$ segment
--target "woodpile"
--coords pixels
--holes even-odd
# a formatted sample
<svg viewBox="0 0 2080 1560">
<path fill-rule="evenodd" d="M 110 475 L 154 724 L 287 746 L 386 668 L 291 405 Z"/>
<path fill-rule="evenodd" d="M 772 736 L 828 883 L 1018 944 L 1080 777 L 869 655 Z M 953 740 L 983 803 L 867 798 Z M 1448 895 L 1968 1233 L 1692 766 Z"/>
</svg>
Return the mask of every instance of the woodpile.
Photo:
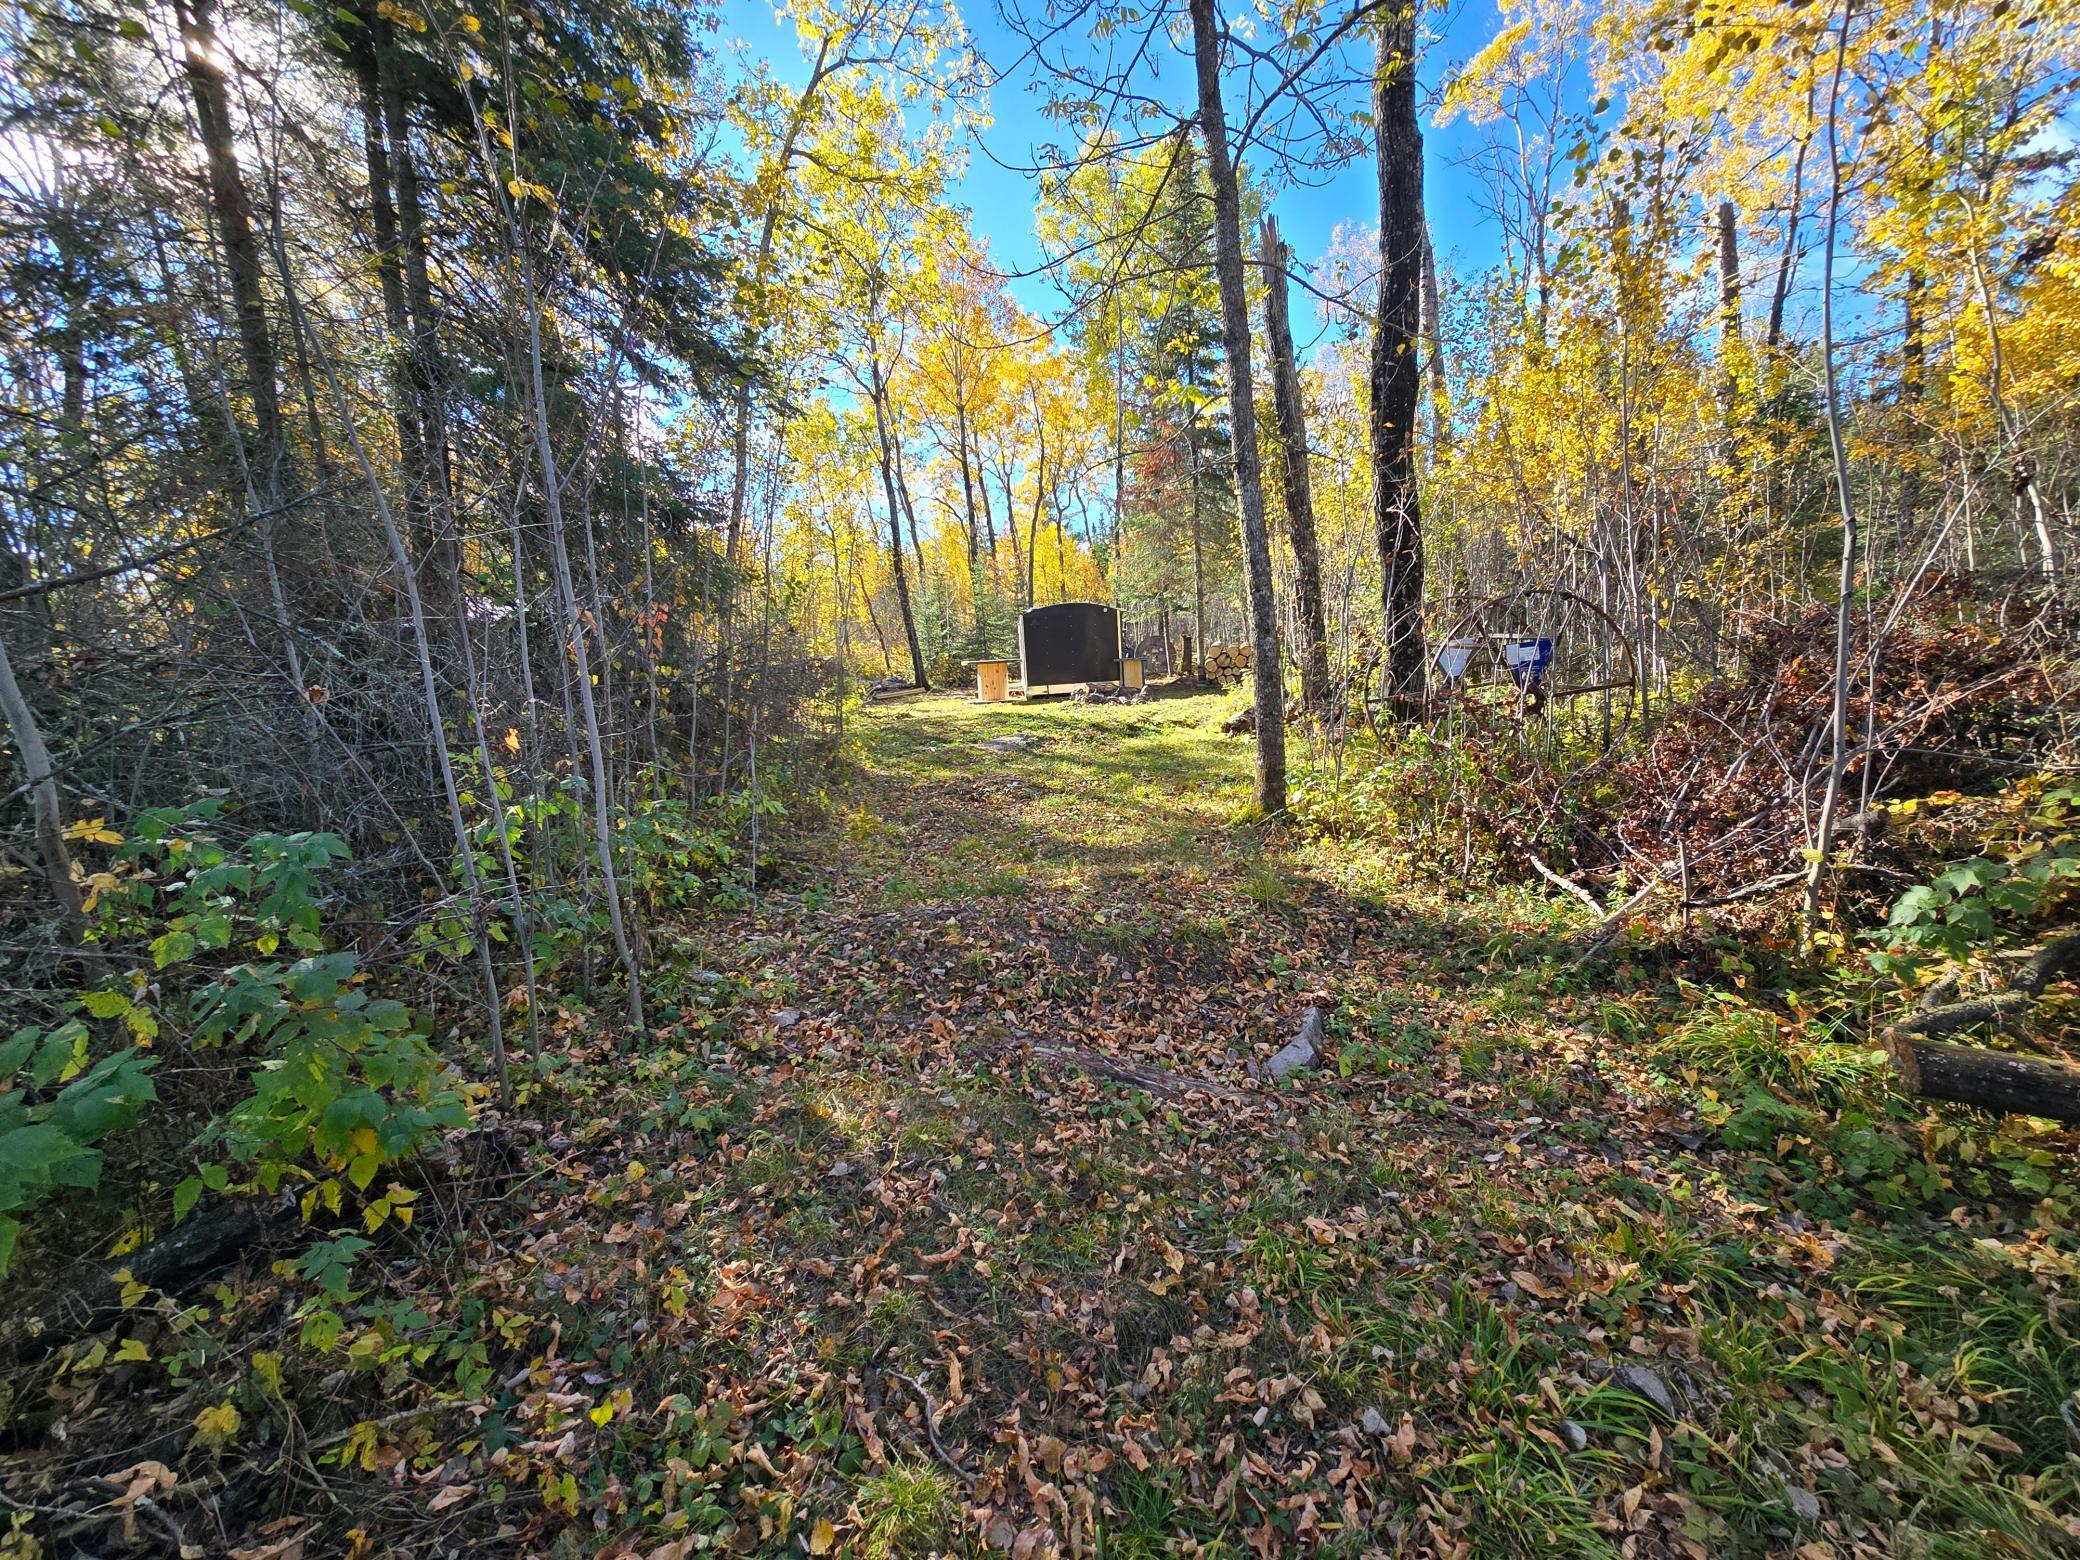
<svg viewBox="0 0 2080 1560">
<path fill-rule="evenodd" d="M 1207 647 L 1204 660 L 1203 675 L 1216 681 L 1226 681 L 1237 679 L 1250 668 L 1252 657 L 1250 647 L 1217 643 Z"/>
</svg>

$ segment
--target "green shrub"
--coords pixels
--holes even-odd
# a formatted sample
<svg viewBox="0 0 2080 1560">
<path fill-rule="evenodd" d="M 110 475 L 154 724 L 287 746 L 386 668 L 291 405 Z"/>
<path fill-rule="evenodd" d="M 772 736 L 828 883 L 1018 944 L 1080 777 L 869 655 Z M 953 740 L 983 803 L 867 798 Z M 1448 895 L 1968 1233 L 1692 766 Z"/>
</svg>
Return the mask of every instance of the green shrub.
<svg viewBox="0 0 2080 1560">
<path fill-rule="evenodd" d="M 343 1181 L 358 1191 L 442 1130 L 468 1123 L 467 1095 L 403 1003 L 371 996 L 356 953 L 326 948 L 324 872 L 349 854 L 339 837 L 324 833 L 261 834 L 231 845 L 214 832 L 223 804 L 214 798 L 186 808 L 146 810 L 127 839 L 102 827 L 94 842 L 115 846 L 106 869 L 90 877 L 94 940 L 136 954 L 136 970 L 79 999 L 92 1018 L 121 1022 L 138 1046 L 151 1046 L 166 1031 L 196 1049 L 222 1049 L 249 1057 L 251 1092 L 199 1134 L 198 1149 L 223 1151 L 259 1187 L 272 1192 L 290 1177 L 310 1182 L 305 1213 L 344 1206 Z M 204 1189 L 225 1190 L 233 1184 L 227 1165 L 214 1161 L 176 1186 L 175 1215 L 184 1218 Z M 148 1089 L 125 1111 L 96 1113 L 105 1133 L 131 1124 Z"/>
<path fill-rule="evenodd" d="M 143 1106 L 157 1098 L 150 1074 L 157 1061 L 131 1046 L 92 1062 L 88 1027 L 75 1018 L 47 1031 L 27 1027 L 0 1044 L 0 1279 L 7 1275 L 24 1220 L 61 1188 L 91 1189 L 99 1183 L 103 1157 L 94 1144 L 134 1124 Z"/>
</svg>

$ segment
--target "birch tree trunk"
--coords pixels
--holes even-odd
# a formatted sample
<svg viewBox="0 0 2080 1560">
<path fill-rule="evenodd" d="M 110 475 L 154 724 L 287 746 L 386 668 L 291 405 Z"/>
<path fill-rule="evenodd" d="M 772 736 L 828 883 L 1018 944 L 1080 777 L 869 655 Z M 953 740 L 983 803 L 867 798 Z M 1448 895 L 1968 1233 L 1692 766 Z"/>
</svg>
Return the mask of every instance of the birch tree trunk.
<svg viewBox="0 0 2080 1560">
<path fill-rule="evenodd" d="M 870 389 L 875 419 L 880 467 L 889 515 L 890 535 L 890 559 L 916 687 L 927 691 L 930 686 L 918 635 L 905 571 L 902 537 L 902 508 L 895 481 L 885 401 L 885 387 L 878 357 L 870 356 Z"/>
<path fill-rule="evenodd" d="M 1742 343 L 1741 288 L 1738 255 L 1737 212 L 1732 200 L 1721 200 L 1716 209 L 1717 256 L 1719 293 L 1719 359 L 1720 380 L 1718 390 L 1721 447 L 1720 464 L 1727 470 L 1730 487 L 1739 485 L 1741 458 L 1738 439 L 1738 372 Z"/>
<path fill-rule="evenodd" d="M 1832 694 L 1829 722 L 1829 769 L 1802 903 L 1802 919 L 1808 940 L 1818 919 L 1820 885 L 1827 868 L 1846 763 L 1847 717 L 1851 624 L 1858 556 L 1857 521 L 1850 483 L 1835 367 L 1832 294 L 1843 177 L 1838 136 L 1839 96 L 1855 0 L 1844 0 L 1828 106 L 1827 130 L 1831 177 L 1822 277 L 1822 358 L 1826 416 L 1842 527 Z"/>
</svg>

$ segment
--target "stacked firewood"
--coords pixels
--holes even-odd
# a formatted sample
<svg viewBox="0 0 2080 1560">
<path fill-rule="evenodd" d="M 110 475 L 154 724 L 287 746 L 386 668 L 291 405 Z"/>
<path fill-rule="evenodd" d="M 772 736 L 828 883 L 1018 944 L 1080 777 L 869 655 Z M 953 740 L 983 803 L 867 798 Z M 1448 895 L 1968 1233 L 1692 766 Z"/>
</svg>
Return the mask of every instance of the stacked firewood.
<svg viewBox="0 0 2080 1560">
<path fill-rule="evenodd" d="M 1204 675 L 1219 682 L 1239 678 L 1251 666 L 1251 649 L 1247 646 L 1216 643 L 1207 647 L 1204 659 Z"/>
</svg>

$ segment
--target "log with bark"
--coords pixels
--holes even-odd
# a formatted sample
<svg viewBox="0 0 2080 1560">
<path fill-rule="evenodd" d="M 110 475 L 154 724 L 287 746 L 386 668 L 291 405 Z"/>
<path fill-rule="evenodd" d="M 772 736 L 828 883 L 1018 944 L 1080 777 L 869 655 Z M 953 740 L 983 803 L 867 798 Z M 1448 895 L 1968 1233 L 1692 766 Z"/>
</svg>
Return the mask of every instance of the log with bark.
<svg viewBox="0 0 2080 1560">
<path fill-rule="evenodd" d="M 1886 1033 L 1885 1045 L 1907 1092 L 1925 1098 L 1944 1100 L 2007 1113 L 2044 1117 L 2067 1122 L 2080 1121 L 2080 1070 L 2048 1059 L 1990 1048 L 1923 1038 L 1896 1028 Z"/>
<path fill-rule="evenodd" d="M 2069 932 L 2027 956 L 2006 991 L 1925 1009 L 1888 1027 L 1879 1037 L 1908 1093 L 2008 1113 L 2032 1115 L 2063 1121 L 2080 1121 L 2080 1069 L 2053 1059 L 1951 1042 L 1941 1037 L 1984 1026 L 1996 1032 L 2015 1032 L 2036 1012 L 2039 999 L 2051 984 L 2080 974 L 2080 932 Z"/>
<path fill-rule="evenodd" d="M 34 1295 L 21 1295 L 0 1338 L 0 1363 L 15 1364 L 39 1359 L 61 1345 L 108 1324 L 124 1313 L 122 1275 L 150 1290 L 178 1293 L 227 1269 L 250 1253 L 311 1236 L 291 1199 L 275 1203 L 247 1200 L 228 1201 L 203 1211 L 125 1257 L 94 1264 L 79 1275 Z"/>
</svg>

